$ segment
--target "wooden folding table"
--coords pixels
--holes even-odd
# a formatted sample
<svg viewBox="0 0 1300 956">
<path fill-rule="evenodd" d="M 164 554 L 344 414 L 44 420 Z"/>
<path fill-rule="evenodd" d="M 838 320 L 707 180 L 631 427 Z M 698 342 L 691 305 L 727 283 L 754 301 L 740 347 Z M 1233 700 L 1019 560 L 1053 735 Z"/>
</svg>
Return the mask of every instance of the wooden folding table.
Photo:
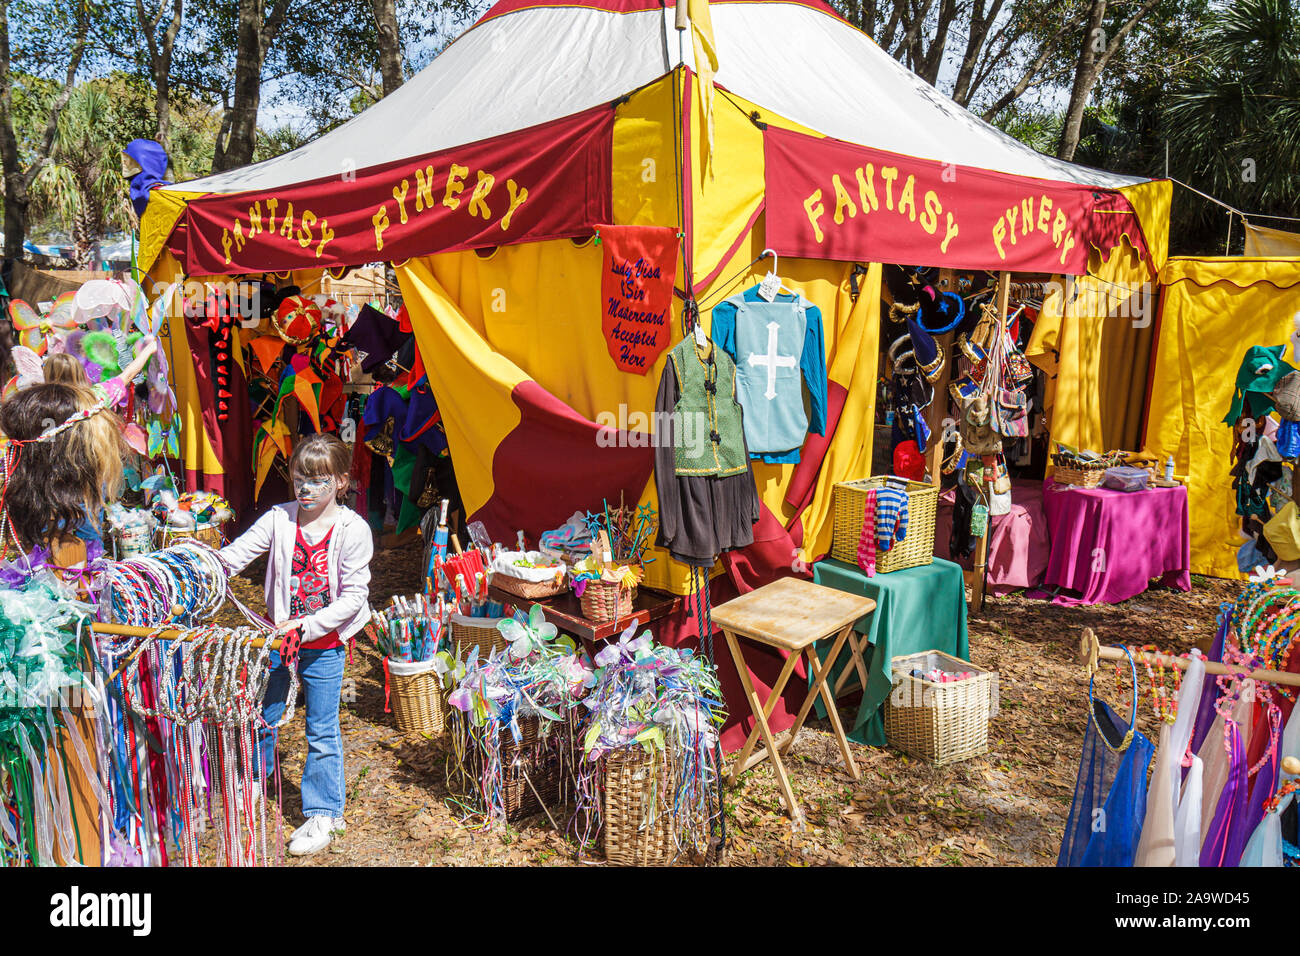
<svg viewBox="0 0 1300 956">
<path fill-rule="evenodd" d="M 781 756 L 790 749 L 817 696 L 822 697 L 847 770 L 854 780 L 860 779 L 827 681 L 833 665 L 857 621 L 874 610 L 876 601 L 795 578 L 784 578 L 739 597 L 712 610 L 713 623 L 724 633 L 756 724 L 735 760 L 728 782 L 734 784 L 739 775 L 765 759 L 771 758 L 790 817 L 801 824 L 805 816 L 797 803 Z M 806 657 L 812 679 L 805 699 L 787 736 L 778 747 L 767 722 L 801 656 Z M 787 659 L 766 701 L 761 701 L 754 687 L 740 644 L 741 636 L 786 652 Z M 814 646 L 819 641 L 832 637 L 836 638 L 824 661 L 818 659 Z M 755 753 L 754 749 L 761 735 L 764 746 Z"/>
</svg>

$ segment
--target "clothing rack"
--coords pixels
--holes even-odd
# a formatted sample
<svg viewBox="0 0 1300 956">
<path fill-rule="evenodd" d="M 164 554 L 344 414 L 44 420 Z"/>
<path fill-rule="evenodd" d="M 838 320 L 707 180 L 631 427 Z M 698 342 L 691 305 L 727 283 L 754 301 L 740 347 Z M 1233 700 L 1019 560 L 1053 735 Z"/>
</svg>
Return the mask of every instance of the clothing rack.
<svg viewBox="0 0 1300 956">
<path fill-rule="evenodd" d="M 1218 662 L 1205 661 L 1205 671 L 1207 675 L 1231 676 L 1291 687 L 1300 687 L 1300 673 L 1282 672 L 1263 669 L 1257 669 L 1250 672 Z M 1085 667 L 1085 673 L 1089 676 L 1095 673 L 1101 660 L 1127 660 L 1127 655 L 1122 648 L 1115 646 L 1101 646 L 1092 628 L 1084 628 L 1080 641 L 1079 660 Z M 1176 667 L 1185 671 L 1190 663 L 1189 658 L 1152 652 L 1131 650 L 1133 657 L 1161 667 Z"/>
</svg>

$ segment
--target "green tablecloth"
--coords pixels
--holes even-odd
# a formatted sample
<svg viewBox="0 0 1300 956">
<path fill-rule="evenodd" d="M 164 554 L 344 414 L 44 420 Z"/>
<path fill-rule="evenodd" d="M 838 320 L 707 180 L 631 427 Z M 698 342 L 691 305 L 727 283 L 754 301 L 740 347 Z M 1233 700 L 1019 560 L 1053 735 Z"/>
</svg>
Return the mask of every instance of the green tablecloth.
<svg viewBox="0 0 1300 956">
<path fill-rule="evenodd" d="M 814 583 L 874 599 L 878 603 L 875 611 L 858 622 L 855 629 L 866 637 L 871 646 L 863 651 L 869 680 L 848 737 L 862 744 L 886 746 L 881 706 L 893 688 L 889 664 L 894 657 L 934 649 L 968 660 L 967 610 L 962 569 L 955 563 L 935 558 L 932 564 L 868 577 L 855 565 L 828 558 L 813 566 Z M 844 666 L 852 666 L 850 646 L 844 644 L 828 682 L 832 689 Z M 833 642 L 827 639 L 816 646 L 819 657 L 828 653 Z M 816 706 L 818 717 L 826 714 L 819 697 Z M 859 681 L 851 675 L 846 686 L 854 688 Z"/>
</svg>

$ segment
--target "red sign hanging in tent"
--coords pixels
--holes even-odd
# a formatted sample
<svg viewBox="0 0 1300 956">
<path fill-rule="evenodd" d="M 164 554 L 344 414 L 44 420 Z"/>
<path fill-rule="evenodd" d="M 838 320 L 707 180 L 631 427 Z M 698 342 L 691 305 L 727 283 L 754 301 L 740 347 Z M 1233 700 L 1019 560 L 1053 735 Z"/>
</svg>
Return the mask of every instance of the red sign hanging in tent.
<svg viewBox="0 0 1300 956">
<path fill-rule="evenodd" d="M 595 224 L 610 218 L 613 109 L 602 106 L 583 113 L 475 143 L 356 171 L 342 169 L 339 176 L 269 190 L 204 196 L 191 201 L 172 239 L 188 273 L 197 275 L 257 273 L 403 260 L 420 255 L 521 242 L 587 236 Z"/>
<path fill-rule="evenodd" d="M 807 258 L 1078 275 L 1086 274 L 1089 248 L 1110 249 L 1125 235 L 1144 257 L 1148 254 L 1138 219 L 1127 199 L 1116 190 L 1058 182 L 915 158 L 844 142 L 769 127 L 765 130 L 766 244 L 779 254 Z"/>
<path fill-rule="evenodd" d="M 678 242 L 676 231 L 671 228 L 642 226 L 598 226 L 598 232 L 604 253 L 601 290 L 602 326 L 610 354 L 619 369 L 646 375 L 667 346 L 671 335 L 673 287 L 676 275 Z"/>
</svg>

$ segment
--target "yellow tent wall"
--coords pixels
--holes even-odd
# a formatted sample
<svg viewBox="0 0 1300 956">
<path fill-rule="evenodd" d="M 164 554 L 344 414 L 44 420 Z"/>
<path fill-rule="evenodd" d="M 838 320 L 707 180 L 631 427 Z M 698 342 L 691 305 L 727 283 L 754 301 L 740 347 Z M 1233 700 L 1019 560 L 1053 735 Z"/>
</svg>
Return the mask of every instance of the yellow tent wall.
<svg viewBox="0 0 1300 956">
<path fill-rule="evenodd" d="M 1055 280 L 1055 291 L 1047 296 L 1025 354 L 1049 376 L 1045 402 L 1051 440 L 1077 448 L 1101 452 L 1118 449 L 1136 451 L 1141 441 L 1143 401 L 1154 334 L 1157 289 L 1148 266 L 1126 241 L 1103 257 L 1094 250 L 1089 263 L 1090 275 Z"/>
<path fill-rule="evenodd" d="M 1293 318 L 1300 309 L 1300 258 L 1171 257 L 1162 276 L 1162 303 L 1146 424 L 1146 446 L 1162 460 L 1173 454 L 1178 475 L 1188 475 L 1192 572 L 1228 578 L 1242 578 L 1236 563 L 1236 551 L 1243 544 L 1229 472 L 1233 445 L 1233 429 L 1222 421 L 1229 409 L 1235 378 L 1246 349 L 1254 345 L 1277 345 L 1287 342 L 1293 333 Z M 1288 351 L 1287 361 L 1297 362 Z"/>
</svg>

